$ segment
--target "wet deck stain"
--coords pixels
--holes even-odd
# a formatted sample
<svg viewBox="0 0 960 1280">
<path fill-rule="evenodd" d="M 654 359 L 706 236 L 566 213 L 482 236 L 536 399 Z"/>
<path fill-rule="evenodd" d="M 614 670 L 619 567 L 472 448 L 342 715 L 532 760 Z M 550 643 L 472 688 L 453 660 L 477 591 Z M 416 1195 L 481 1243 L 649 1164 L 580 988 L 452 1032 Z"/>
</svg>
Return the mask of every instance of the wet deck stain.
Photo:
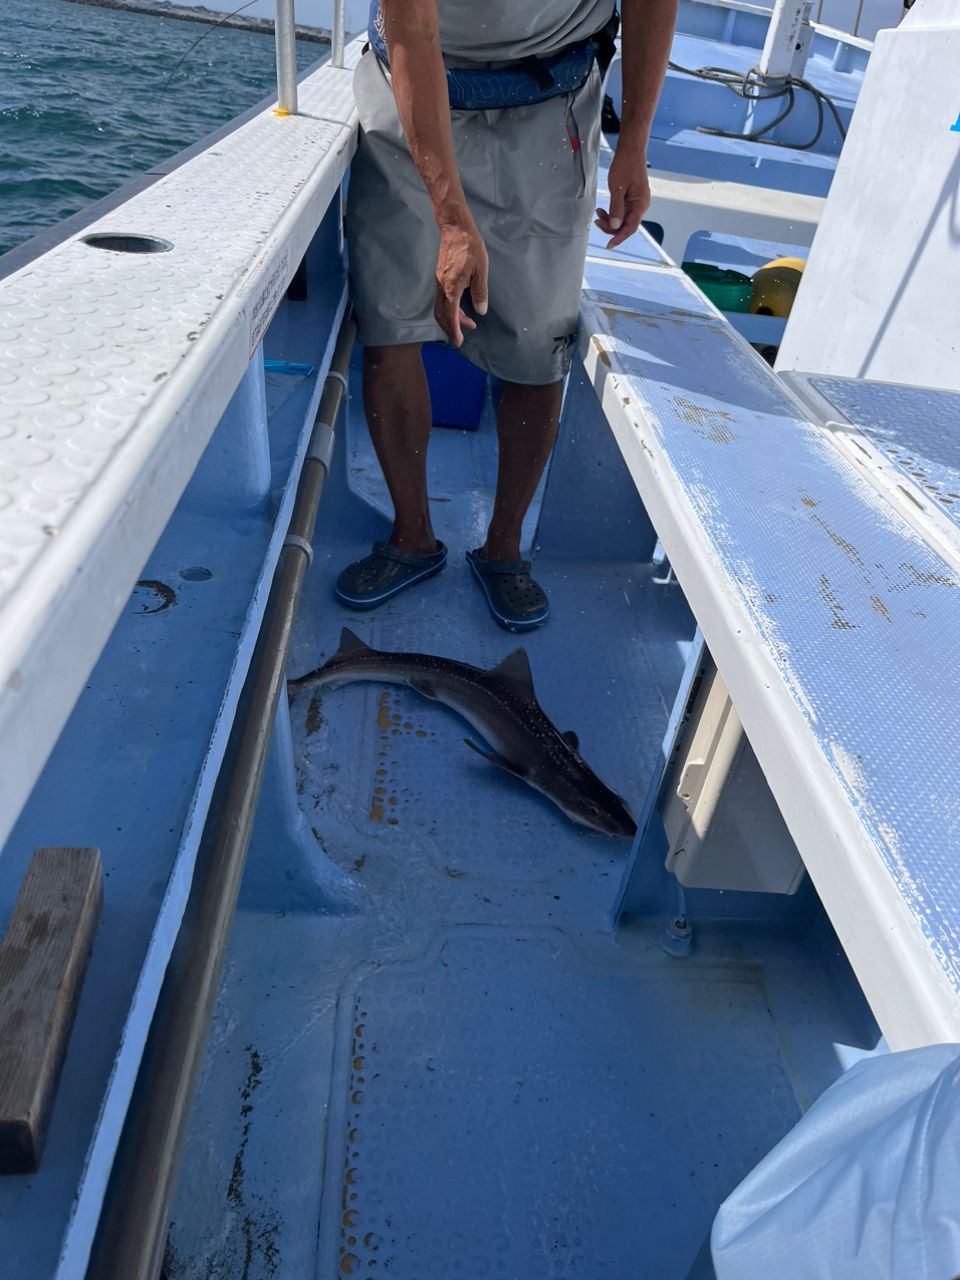
<svg viewBox="0 0 960 1280">
<path fill-rule="evenodd" d="M 835 628 L 841 630 L 850 630 L 855 629 L 857 624 L 850 622 L 845 615 L 845 607 L 833 592 L 829 579 L 825 575 L 821 575 L 818 585 L 818 592 L 830 611 L 832 620 L 831 625 Z"/>
<path fill-rule="evenodd" d="M 325 724 L 325 718 L 321 712 L 322 700 L 320 692 L 316 691 L 312 696 L 308 705 L 305 723 L 305 731 L 308 736 L 312 736 Z"/>
<path fill-rule="evenodd" d="M 858 570 L 866 576 L 868 568 L 858 550 L 848 541 L 838 534 L 819 516 L 813 516 L 814 520 L 823 530 L 831 540 L 847 557 Z"/>
<path fill-rule="evenodd" d="M 248 1067 L 240 1089 L 240 1102 L 241 1134 L 226 1192 L 226 1198 L 240 1216 L 240 1232 L 242 1243 L 242 1255 L 237 1280 L 252 1280 L 254 1263 L 258 1255 L 264 1269 L 256 1271 L 258 1276 L 272 1277 L 278 1274 L 281 1259 L 277 1240 L 282 1226 L 277 1214 L 251 1209 L 245 1191 L 245 1160 L 254 1109 L 253 1097 L 262 1082 L 263 1064 L 259 1052 L 251 1045 L 246 1045 L 244 1051 L 248 1056 Z"/>
<path fill-rule="evenodd" d="M 737 421 L 730 413 L 695 404 L 682 396 L 674 396 L 673 402 L 677 409 L 679 418 L 694 425 L 697 434 L 714 443 L 727 444 L 732 442 L 737 438 L 727 424 Z"/>
<path fill-rule="evenodd" d="M 946 572 L 937 572 L 919 569 L 911 563 L 904 562 L 898 567 L 912 577 L 912 582 L 905 585 L 937 585 L 949 588 L 955 588 L 958 584 L 957 577 Z"/>
<path fill-rule="evenodd" d="M 168 585 L 158 580 L 144 579 L 137 582 L 131 597 L 131 604 L 140 608 L 135 610 L 142 614 L 156 614 L 164 611 L 177 603 L 177 595 L 175 590 Z"/>
<path fill-rule="evenodd" d="M 890 613 L 882 599 L 876 595 L 871 595 L 871 607 L 889 622 L 893 621 Z"/>
<path fill-rule="evenodd" d="M 593 345 L 597 352 L 599 360 L 608 368 L 612 367 L 609 353 L 603 346 L 598 336 L 594 334 L 591 339 Z"/>
</svg>

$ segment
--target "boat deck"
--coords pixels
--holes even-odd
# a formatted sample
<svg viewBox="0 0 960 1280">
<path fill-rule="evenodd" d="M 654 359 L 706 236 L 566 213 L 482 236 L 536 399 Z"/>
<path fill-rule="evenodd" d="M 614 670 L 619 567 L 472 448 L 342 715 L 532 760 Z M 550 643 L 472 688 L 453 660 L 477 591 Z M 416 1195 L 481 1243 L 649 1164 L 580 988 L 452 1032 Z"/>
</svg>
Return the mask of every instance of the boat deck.
<svg viewBox="0 0 960 1280">
<path fill-rule="evenodd" d="M 611 912 L 629 845 L 576 827 L 539 795 L 480 760 L 463 746 L 464 726 L 452 713 L 403 689 L 356 685 L 297 694 L 291 709 L 302 824 L 282 832 L 270 804 L 258 820 L 178 1194 L 165 1272 L 167 1280 L 238 1276 L 581 1277 L 685 1279 L 718 1203 L 841 1068 L 833 1045 L 871 1043 L 870 1024 L 812 891 L 764 904 L 770 917 L 745 928 L 705 925 L 693 955 L 677 960 L 661 951 L 659 918 L 612 931 Z M 694 625 L 678 586 L 656 584 L 650 563 L 544 555 L 536 564 L 555 611 L 550 626 L 525 640 L 541 702 L 560 727 L 577 729 L 586 759 L 637 807 L 652 773 Z M 493 625 L 461 556 L 479 540 L 493 473 L 494 439 L 489 413 L 478 434 L 435 430 L 431 456 L 436 527 L 453 552 L 445 574 L 369 616 L 349 614 L 330 595 L 333 574 L 385 527 L 368 443 L 356 395 L 316 538 L 317 552 L 291 653 L 291 675 L 313 668 L 335 649 L 344 623 L 376 646 L 434 651 L 485 666 L 502 658 L 516 642 Z M 355 883 L 332 890 L 327 860 Z M 346 469 L 366 500 L 345 492 Z M 299 864 L 296 881 L 277 871 Z"/>
<path fill-rule="evenodd" d="M 470 753 L 454 715 L 405 691 L 358 687 L 300 694 L 280 716 L 180 1179 L 164 1273 L 167 1280 L 364 1277 L 611 1277 L 686 1280 L 718 1203 L 878 1031 L 810 882 L 794 896 L 695 896 L 696 948 L 680 958 L 660 946 L 677 890 L 613 927 L 629 846 L 574 827 L 544 799 Z M 31 573 L 50 598 L 4 615 L 55 638 L 55 650 L 24 642 L 24 669 L 6 683 L 5 706 L 23 732 L 6 743 L 20 782 L 3 810 L 11 824 L 43 761 L 27 712 L 52 741 L 81 697 L 4 850 L 0 908 L 7 909 L 32 846 L 52 839 L 98 843 L 105 859 L 107 903 L 40 1175 L 4 1186 L 6 1265 L 27 1276 L 74 1278 L 83 1268 L 164 968 L 181 918 L 206 810 L 256 633 L 343 301 L 337 190 L 355 138 L 348 72 L 319 71 L 301 99 L 315 109 L 281 123 L 269 112 L 124 213 L 123 227 L 176 241 L 170 260 L 188 286 L 208 264 L 209 244 L 175 222 L 170 189 L 218 201 L 246 226 L 250 143 L 275 160 L 292 190 L 258 168 L 257 230 L 224 271 L 216 316 L 173 309 L 147 332 L 107 317 L 153 357 L 135 364 L 152 420 L 130 396 L 119 406 L 144 449 L 144 420 L 168 452 L 157 476 L 141 465 L 131 486 L 96 483 L 101 535 L 81 544 L 66 525 L 54 545 L 78 594 L 95 569 L 108 577 L 113 600 L 57 598 L 59 575 Z M 550 626 L 526 640 L 541 701 L 560 729 L 576 729 L 587 759 L 639 812 L 662 766 L 661 745 L 695 630 L 687 597 L 650 562 L 653 532 L 619 450 L 671 446 L 673 460 L 702 498 L 712 477 L 745 484 L 748 469 L 700 457 L 727 443 L 728 371 L 745 378 L 747 426 L 760 461 L 795 412 L 768 414 L 771 377 L 726 335 L 721 320 L 645 237 L 611 254 L 593 236 L 588 269 L 592 364 L 576 369 L 570 392 L 590 402 L 574 457 L 527 531 L 554 610 Z M 386 497 L 366 434 L 356 382 L 321 512 L 312 571 L 291 654 L 290 675 L 301 675 L 332 653 L 344 622 L 380 647 L 422 649 L 483 665 L 500 660 L 516 643 L 493 625 L 461 556 L 481 541 L 496 459 L 490 408 L 478 434 L 437 431 L 431 448 L 436 526 L 453 555 L 443 576 L 372 615 L 347 615 L 331 599 L 332 576 L 386 530 Z M 232 394 L 263 393 L 260 359 L 247 363 L 324 209 L 329 211 L 311 253 L 335 266 L 301 303 L 283 302 L 263 341 L 284 371 L 268 371 L 262 415 L 220 413 Z M 232 479 L 244 434 L 267 429 L 271 443 L 257 505 L 246 512 L 210 478 Z M 783 189 L 825 189 L 832 162 L 741 155 L 760 185 L 784 165 Z M 202 466 L 142 571 L 164 514 L 138 505 L 139 486 L 174 509 L 190 469 L 178 439 L 199 450 L 212 437 Z M 135 513 L 142 544 L 111 555 L 111 512 Z M 37 271 L 89 270 L 74 242 Z M 12 414 L 24 426 L 46 384 L 30 388 Z M 779 615 L 807 622 L 791 579 Z M 576 459 L 604 478 L 583 502 Z M 656 435 L 642 435 L 644 394 L 656 395 Z M 649 485 L 661 529 L 671 502 Z M 203 351 L 218 374 L 213 392 L 199 372 Z M 92 676 L 87 674 L 124 602 L 128 602 Z M 99 413 L 103 394 L 93 382 L 80 390 Z M 147 304 L 157 286 L 138 259 Z M 143 301 L 120 276 L 133 311 Z"/>
<path fill-rule="evenodd" d="M 729 39 L 717 31 L 707 34 L 678 30 L 672 46 L 671 61 L 654 121 L 648 155 L 652 168 L 818 196 L 827 195 L 843 140 L 828 109 L 818 129 L 818 108 L 810 92 L 798 88 L 793 109 L 769 136 L 784 146 L 737 137 L 721 137 L 699 131 L 702 125 L 742 134 L 770 122 L 783 108 L 783 100 L 752 104 L 757 116 L 748 115 L 751 105 L 724 86 L 684 73 L 702 68 L 719 68 L 742 75 L 758 64 L 766 22 L 751 32 L 738 26 Z M 803 76 L 834 102 L 845 129 L 849 124 L 863 80 L 866 53 L 841 42 L 818 37 Z M 615 62 L 607 89 L 617 104 L 621 93 L 619 64 Z"/>
</svg>

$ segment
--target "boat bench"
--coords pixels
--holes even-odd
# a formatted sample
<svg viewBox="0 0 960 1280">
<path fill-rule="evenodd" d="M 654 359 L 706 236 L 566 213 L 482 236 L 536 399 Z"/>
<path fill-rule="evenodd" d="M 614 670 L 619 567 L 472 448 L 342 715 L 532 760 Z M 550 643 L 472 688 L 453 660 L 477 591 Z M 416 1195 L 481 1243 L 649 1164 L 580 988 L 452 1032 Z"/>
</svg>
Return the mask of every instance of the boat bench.
<svg viewBox="0 0 960 1280">
<path fill-rule="evenodd" d="M 646 237 L 634 237 L 630 259 L 592 252 L 585 270 L 581 339 L 583 362 L 630 475 L 674 569 L 798 850 L 891 1047 L 960 1040 L 960 750 L 956 658 L 960 619 L 960 561 L 953 503 L 960 505 L 959 450 L 949 442 L 960 414 L 960 396 L 907 389 L 863 390 L 863 384 L 798 378 L 791 389 L 774 374 L 693 285 Z M 911 430 L 896 438 L 912 395 Z"/>
</svg>

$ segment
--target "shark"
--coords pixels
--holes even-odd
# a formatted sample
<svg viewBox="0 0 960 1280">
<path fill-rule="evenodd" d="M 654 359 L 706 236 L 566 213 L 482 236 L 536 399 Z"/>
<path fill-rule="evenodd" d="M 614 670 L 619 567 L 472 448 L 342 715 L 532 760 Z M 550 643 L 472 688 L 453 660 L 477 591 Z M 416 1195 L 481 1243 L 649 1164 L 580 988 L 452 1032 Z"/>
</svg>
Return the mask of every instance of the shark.
<svg viewBox="0 0 960 1280">
<path fill-rule="evenodd" d="M 467 721 L 491 749 L 485 749 L 469 738 L 463 739 L 474 751 L 543 794 L 576 823 L 611 836 L 633 837 L 637 825 L 624 800 L 606 785 L 582 758 L 576 733 L 558 731 L 542 709 L 536 696 L 528 656 L 523 648 L 516 649 L 494 667 L 484 669 L 443 657 L 417 652 L 387 652 L 373 649 L 349 629 L 343 628 L 338 651 L 318 669 L 287 682 L 292 693 L 307 687 L 369 681 L 407 686 L 425 698 L 445 704 Z"/>
</svg>

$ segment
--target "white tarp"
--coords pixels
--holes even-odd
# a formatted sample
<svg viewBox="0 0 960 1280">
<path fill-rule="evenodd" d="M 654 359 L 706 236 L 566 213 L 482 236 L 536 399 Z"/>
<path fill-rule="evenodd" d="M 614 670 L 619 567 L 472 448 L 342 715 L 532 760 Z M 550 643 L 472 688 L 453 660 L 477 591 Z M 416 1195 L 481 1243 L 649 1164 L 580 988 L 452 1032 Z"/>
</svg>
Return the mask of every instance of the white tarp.
<svg viewBox="0 0 960 1280">
<path fill-rule="evenodd" d="M 941 1045 L 865 1059 L 845 1073 L 723 1204 L 714 1224 L 711 1241 L 717 1280 L 929 1280 L 956 1280 L 960 1275 L 960 1045 Z"/>
</svg>

